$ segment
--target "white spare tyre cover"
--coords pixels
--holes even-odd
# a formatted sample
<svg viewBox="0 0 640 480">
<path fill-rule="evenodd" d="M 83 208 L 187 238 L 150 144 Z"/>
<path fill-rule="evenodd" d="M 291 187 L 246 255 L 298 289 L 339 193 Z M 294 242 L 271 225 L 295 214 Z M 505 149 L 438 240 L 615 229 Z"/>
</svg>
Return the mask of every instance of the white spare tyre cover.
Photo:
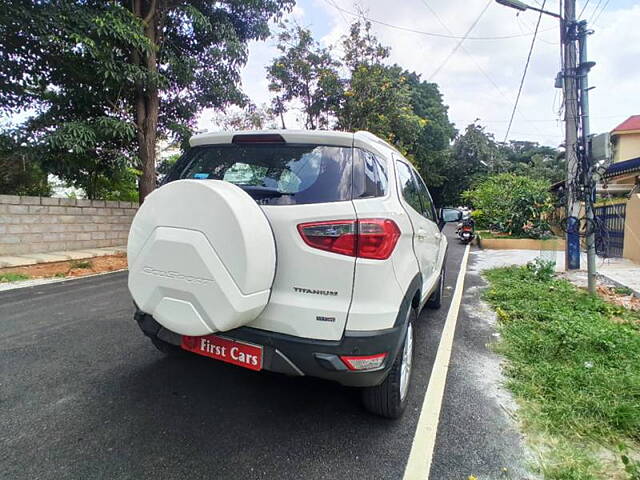
<svg viewBox="0 0 640 480">
<path fill-rule="evenodd" d="M 275 274 L 276 256 L 274 238 L 268 220 L 256 202 L 244 191 L 231 183 L 215 180 L 181 180 L 166 184 L 147 197 L 134 218 L 128 239 L 129 289 L 139 309 L 151 315 L 164 327 L 179 334 L 198 336 L 240 327 L 254 320 L 266 306 Z"/>
</svg>

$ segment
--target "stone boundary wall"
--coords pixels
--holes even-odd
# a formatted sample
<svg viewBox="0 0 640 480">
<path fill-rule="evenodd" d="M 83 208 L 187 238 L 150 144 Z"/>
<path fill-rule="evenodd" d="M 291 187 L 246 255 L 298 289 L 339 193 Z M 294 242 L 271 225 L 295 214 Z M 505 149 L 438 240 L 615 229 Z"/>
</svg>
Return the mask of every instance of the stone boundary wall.
<svg viewBox="0 0 640 480">
<path fill-rule="evenodd" d="M 640 194 L 633 194 L 626 205 L 625 218 L 624 243 L 623 257 L 632 260 L 633 262 L 640 263 Z"/>
<path fill-rule="evenodd" d="M 57 198 L 5 195 L 0 195 L 0 256 L 18 256 L 33 253 L 42 253 L 55 251 L 76 250 L 126 245 L 130 225 L 138 207 L 137 203 L 117 201 L 101 201 L 66 198 Z"/>
</svg>

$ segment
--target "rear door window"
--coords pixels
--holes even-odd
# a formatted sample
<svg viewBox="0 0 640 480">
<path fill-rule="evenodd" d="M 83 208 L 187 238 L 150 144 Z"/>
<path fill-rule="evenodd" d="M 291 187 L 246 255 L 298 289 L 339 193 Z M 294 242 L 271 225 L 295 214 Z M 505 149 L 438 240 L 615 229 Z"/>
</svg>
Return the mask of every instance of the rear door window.
<svg viewBox="0 0 640 480">
<path fill-rule="evenodd" d="M 352 148 L 348 147 L 313 145 L 215 145 L 195 147 L 188 151 L 168 178 L 167 182 L 180 179 L 212 179 L 228 181 L 243 189 L 259 203 L 267 205 L 289 205 L 331 202 L 351 200 L 352 192 Z"/>
</svg>

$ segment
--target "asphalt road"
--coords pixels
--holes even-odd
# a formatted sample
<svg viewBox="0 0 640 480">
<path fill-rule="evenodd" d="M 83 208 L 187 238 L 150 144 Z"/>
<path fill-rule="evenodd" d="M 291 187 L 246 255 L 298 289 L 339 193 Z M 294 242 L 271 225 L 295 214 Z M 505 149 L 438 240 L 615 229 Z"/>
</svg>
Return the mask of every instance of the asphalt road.
<svg viewBox="0 0 640 480">
<path fill-rule="evenodd" d="M 133 309 L 123 272 L 107 275 L 15 290 L 0 293 L 0 479 L 90 479 L 94 478 L 215 479 L 399 479 L 403 476 L 453 288 L 446 289 L 443 309 L 423 311 L 417 326 L 415 367 L 410 403 L 404 416 L 395 422 L 368 415 L 360 405 L 358 391 L 324 381 L 254 372 L 200 357 L 165 358 L 144 338 L 132 318 Z M 471 271 L 458 323 L 430 479 L 505 478 L 527 478 L 520 438 L 504 408 L 506 401 L 495 386 L 499 379 L 497 360 L 486 348 L 494 329 L 490 323 L 476 315 L 480 277 Z M 464 248 L 450 237 L 446 285 L 454 286 Z"/>
</svg>

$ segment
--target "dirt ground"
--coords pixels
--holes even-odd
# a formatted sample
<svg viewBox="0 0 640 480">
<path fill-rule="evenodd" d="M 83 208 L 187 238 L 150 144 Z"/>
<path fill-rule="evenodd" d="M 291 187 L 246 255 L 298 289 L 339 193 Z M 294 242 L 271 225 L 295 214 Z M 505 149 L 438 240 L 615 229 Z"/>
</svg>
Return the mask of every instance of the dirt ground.
<svg viewBox="0 0 640 480">
<path fill-rule="evenodd" d="M 634 311 L 640 311 L 640 298 L 632 294 L 631 291 L 625 291 L 617 286 L 611 281 L 605 277 L 601 276 L 597 276 L 597 283 L 596 290 L 598 295 L 606 301 Z M 568 280 L 581 289 L 587 289 L 587 275 L 585 271 L 572 271 L 558 273 L 558 277 Z"/>
<path fill-rule="evenodd" d="M 640 311 L 640 298 L 637 297 L 631 294 L 626 294 L 617 293 L 614 288 L 608 286 L 600 285 L 597 288 L 597 293 L 604 299 L 609 302 L 626 308 L 635 311 Z"/>
<path fill-rule="evenodd" d="M 120 255 L 105 256 L 79 260 L 38 264 L 29 266 L 8 268 L 4 268 L 0 269 L 0 274 L 7 273 L 18 273 L 26 275 L 32 278 L 67 277 L 77 277 L 118 270 L 127 269 L 127 259 L 125 254 L 118 254 Z"/>
</svg>

